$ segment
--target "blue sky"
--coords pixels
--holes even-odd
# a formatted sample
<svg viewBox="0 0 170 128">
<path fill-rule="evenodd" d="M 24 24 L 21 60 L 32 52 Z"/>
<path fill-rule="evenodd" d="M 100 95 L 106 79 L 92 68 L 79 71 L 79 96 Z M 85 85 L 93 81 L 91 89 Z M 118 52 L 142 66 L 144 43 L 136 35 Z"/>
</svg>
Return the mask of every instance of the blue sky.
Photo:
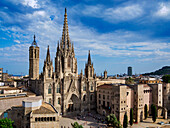
<svg viewBox="0 0 170 128">
<path fill-rule="evenodd" d="M 153 71 L 162 67 L 162 66 L 169 65 L 170 61 L 170 1 L 166 0 L 107 0 L 107 2 L 103 0 L 27 0 L 1 0 L 0 3 L 0 67 L 2 67 L 10 73 L 15 74 L 28 74 L 28 50 L 33 40 L 33 36 L 35 32 L 37 42 L 40 49 L 40 71 L 42 71 L 43 64 L 46 54 L 46 49 L 49 44 L 50 46 L 51 57 L 54 61 L 56 50 L 57 42 L 61 39 L 64 16 L 64 8 L 67 7 L 68 20 L 70 37 L 75 47 L 75 51 L 78 62 L 78 68 L 79 72 L 85 67 L 85 63 L 87 60 L 88 50 L 91 50 L 92 59 L 95 68 L 95 72 L 99 75 L 106 69 L 111 76 L 118 73 L 126 73 L 128 65 L 133 67 L 133 73 L 143 73 Z"/>
</svg>

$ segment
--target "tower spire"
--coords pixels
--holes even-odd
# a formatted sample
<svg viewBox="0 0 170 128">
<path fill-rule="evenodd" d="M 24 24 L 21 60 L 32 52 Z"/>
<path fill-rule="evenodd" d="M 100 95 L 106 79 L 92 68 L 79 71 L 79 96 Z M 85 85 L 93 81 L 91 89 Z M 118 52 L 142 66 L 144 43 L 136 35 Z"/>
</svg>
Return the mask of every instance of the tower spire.
<svg viewBox="0 0 170 128">
<path fill-rule="evenodd" d="M 36 38 L 35 33 L 33 39 L 34 37 L 34 39 L 32 43 L 32 46 L 36 46 L 37 47 L 38 46 L 35 39 Z"/>
<path fill-rule="evenodd" d="M 88 64 L 91 65 L 91 61 L 90 50 L 89 51 L 88 60 Z"/>
<path fill-rule="evenodd" d="M 63 47 L 66 51 L 71 45 L 70 44 L 69 34 L 68 29 L 67 14 L 67 9 L 65 8 L 64 22 L 63 27 L 62 38 L 61 42 L 63 46 Z"/>
<path fill-rule="evenodd" d="M 34 42 L 36 42 L 35 39 L 36 38 L 34 33 Z"/>
<path fill-rule="evenodd" d="M 58 55 L 59 51 L 59 42 L 58 40 L 57 52 L 56 54 Z"/>
<path fill-rule="evenodd" d="M 72 51 L 74 54 L 74 44 L 72 42 Z"/>
<path fill-rule="evenodd" d="M 50 56 L 49 45 L 48 46 L 47 51 L 46 62 L 50 62 Z"/>
<path fill-rule="evenodd" d="M 65 7 L 65 15 L 67 13 L 67 9 Z"/>
</svg>

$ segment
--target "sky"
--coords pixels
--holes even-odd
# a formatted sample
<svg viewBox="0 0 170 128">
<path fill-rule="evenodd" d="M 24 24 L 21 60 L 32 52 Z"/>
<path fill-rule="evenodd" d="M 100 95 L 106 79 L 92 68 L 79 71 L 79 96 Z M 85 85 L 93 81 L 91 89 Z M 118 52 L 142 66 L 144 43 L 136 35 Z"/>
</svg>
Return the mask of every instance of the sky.
<svg viewBox="0 0 170 128">
<path fill-rule="evenodd" d="M 15 0 L 0 0 L 0 67 L 4 67 L 4 73 L 8 69 L 8 73 L 18 75 L 20 74 L 25 75 L 29 73 L 29 55 L 28 57 L 29 47 L 33 40 L 34 33 L 36 36 L 36 40 L 40 49 L 40 72 L 42 72 L 44 62 L 46 55 L 47 46 L 50 46 L 51 59 L 53 60 L 53 66 L 56 52 L 58 40 L 60 40 L 62 35 L 62 30 L 64 19 L 65 6 L 67 9 L 70 40 L 74 43 L 75 52 L 78 64 L 78 71 L 84 70 L 86 61 L 87 63 L 88 50 L 91 50 L 91 56 L 94 66 L 96 75 L 99 75 L 107 70 L 109 75 L 121 74 L 122 73 L 127 73 L 127 67 L 130 66 L 133 68 L 133 74 L 144 73 L 154 71 L 164 66 L 168 66 L 170 63 L 170 1 L 166 0 L 89 0 Z"/>
</svg>

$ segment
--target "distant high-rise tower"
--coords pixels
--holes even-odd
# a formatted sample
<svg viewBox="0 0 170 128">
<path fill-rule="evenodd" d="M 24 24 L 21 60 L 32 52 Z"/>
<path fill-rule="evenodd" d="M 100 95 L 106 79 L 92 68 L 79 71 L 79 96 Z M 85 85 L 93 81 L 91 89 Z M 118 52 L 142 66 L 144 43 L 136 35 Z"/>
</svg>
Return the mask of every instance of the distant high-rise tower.
<svg viewBox="0 0 170 128">
<path fill-rule="evenodd" d="M 39 79 L 39 48 L 35 40 L 35 34 L 34 36 L 34 41 L 33 41 L 31 46 L 29 48 L 29 78 L 35 80 L 35 79 Z"/>
<path fill-rule="evenodd" d="M 132 67 L 128 67 L 128 76 L 132 76 Z"/>
</svg>

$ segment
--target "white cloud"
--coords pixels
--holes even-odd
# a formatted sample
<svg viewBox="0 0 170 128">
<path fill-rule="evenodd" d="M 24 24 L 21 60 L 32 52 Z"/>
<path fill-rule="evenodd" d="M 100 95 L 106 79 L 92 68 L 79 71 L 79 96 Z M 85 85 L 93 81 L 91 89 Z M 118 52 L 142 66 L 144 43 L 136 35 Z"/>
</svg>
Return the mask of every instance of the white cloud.
<svg viewBox="0 0 170 128">
<path fill-rule="evenodd" d="M 104 17 L 105 17 L 109 20 L 115 20 L 122 21 L 129 20 L 133 19 L 142 15 L 143 11 L 141 7 L 142 6 L 136 5 L 129 5 L 127 6 L 115 8 L 110 8 L 106 9 L 104 13 Z"/>
<path fill-rule="evenodd" d="M 115 8 L 114 7 L 112 8 L 107 8 L 101 5 L 92 6 L 86 5 L 82 11 L 82 14 L 85 15 L 93 17 L 102 18 L 102 19 L 112 23 L 117 22 L 129 20 L 131 20 L 140 16 L 143 14 L 143 10 L 141 6 L 137 4 L 131 4 L 133 5 L 128 5 Z M 76 8 L 81 8 L 79 7 L 78 7 Z"/>
<path fill-rule="evenodd" d="M 32 7 L 33 8 L 40 8 L 40 5 L 39 5 L 37 0 L 23 0 L 22 3 L 23 5 Z"/>
<path fill-rule="evenodd" d="M 13 40 L 15 41 L 13 42 L 20 43 L 20 41 L 18 40 Z"/>
<path fill-rule="evenodd" d="M 155 16 L 164 18 L 169 19 L 170 19 L 170 3 L 161 3 L 160 2 L 159 7 L 156 13 L 155 12 Z"/>
</svg>

